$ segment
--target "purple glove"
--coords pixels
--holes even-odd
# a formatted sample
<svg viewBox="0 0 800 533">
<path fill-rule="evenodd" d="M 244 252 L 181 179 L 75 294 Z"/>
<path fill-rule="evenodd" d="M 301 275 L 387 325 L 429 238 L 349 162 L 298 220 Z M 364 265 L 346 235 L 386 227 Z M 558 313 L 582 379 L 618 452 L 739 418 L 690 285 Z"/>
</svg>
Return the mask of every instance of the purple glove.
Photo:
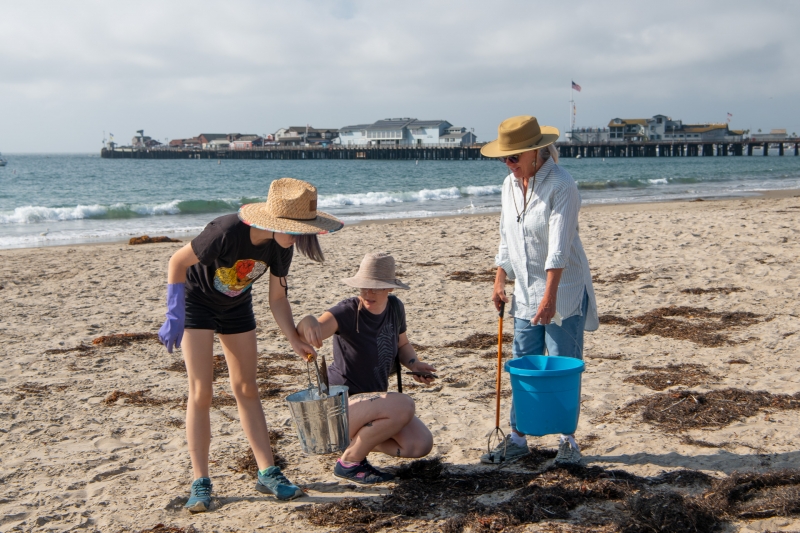
<svg viewBox="0 0 800 533">
<path fill-rule="evenodd" d="M 168 352 L 172 354 L 174 346 L 180 348 L 182 337 L 184 332 L 185 314 L 185 283 L 167 284 L 167 305 L 166 320 L 160 329 L 158 335 L 160 340 L 166 347 Z"/>
</svg>

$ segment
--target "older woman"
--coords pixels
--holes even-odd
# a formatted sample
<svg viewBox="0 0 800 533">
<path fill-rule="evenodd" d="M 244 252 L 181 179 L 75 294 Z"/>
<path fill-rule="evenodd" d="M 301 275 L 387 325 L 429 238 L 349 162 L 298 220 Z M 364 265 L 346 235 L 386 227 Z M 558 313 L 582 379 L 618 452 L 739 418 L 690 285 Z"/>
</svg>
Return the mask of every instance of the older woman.
<svg viewBox="0 0 800 533">
<path fill-rule="evenodd" d="M 575 182 L 569 173 L 558 165 L 557 151 L 551 147 L 560 134 L 555 127 L 541 126 L 533 116 L 516 116 L 503 121 L 498 128 L 498 139 L 485 145 L 481 151 L 484 156 L 500 158 L 511 173 L 503 183 L 499 250 L 495 261 L 498 268 L 491 299 L 499 311 L 501 303 L 509 301 L 504 288 L 507 279 L 515 280 L 514 296 L 510 312 L 514 319 L 513 357 L 543 354 L 583 359 L 583 330 L 594 331 L 599 325 L 589 265 L 578 234 L 578 215 L 580 208 L 580 196 Z M 482 462 L 491 463 L 516 459 L 530 453 L 525 435 L 517 430 L 513 404 L 510 415 L 511 432 L 497 449 L 481 457 Z M 581 457 L 573 435 L 561 435 L 557 463 L 578 463 Z"/>
</svg>

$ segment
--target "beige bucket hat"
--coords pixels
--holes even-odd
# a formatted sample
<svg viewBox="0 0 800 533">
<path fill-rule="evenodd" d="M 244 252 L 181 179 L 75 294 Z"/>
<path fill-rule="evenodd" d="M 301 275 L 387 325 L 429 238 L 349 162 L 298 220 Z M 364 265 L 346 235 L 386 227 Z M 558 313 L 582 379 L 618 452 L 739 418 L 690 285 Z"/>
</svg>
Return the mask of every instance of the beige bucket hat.
<svg viewBox="0 0 800 533">
<path fill-rule="evenodd" d="M 557 128 L 548 126 L 539 126 L 536 116 L 520 115 L 505 120 L 498 126 L 498 139 L 488 143 L 481 148 L 481 154 L 487 157 L 504 157 L 532 150 L 537 150 L 553 143 L 558 139 L 560 133 Z"/>
<path fill-rule="evenodd" d="M 271 182 L 266 202 L 248 204 L 244 205 L 239 209 L 238 216 L 245 224 L 260 229 L 295 235 L 322 234 L 333 232 L 342 228 L 344 224 L 331 215 L 317 210 L 317 189 L 310 183 L 292 178 L 281 178 Z"/>
<path fill-rule="evenodd" d="M 342 282 L 352 287 L 368 289 L 389 289 L 393 288 L 404 289 L 409 289 L 410 287 L 396 278 L 395 261 L 393 257 L 386 253 L 368 253 L 363 258 L 358 271 L 354 277 L 343 279 Z"/>
</svg>

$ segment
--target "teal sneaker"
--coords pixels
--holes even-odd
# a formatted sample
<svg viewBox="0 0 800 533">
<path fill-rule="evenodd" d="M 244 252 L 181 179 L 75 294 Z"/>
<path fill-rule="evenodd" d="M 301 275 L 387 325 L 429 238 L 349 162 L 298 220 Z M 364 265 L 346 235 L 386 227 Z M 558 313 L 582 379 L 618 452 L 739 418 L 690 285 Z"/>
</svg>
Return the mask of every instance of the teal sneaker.
<svg viewBox="0 0 800 533">
<path fill-rule="evenodd" d="M 259 492 L 273 494 L 278 500 L 290 500 L 304 495 L 304 492 L 297 486 L 291 483 L 282 473 L 279 467 L 275 466 L 271 466 L 266 469 L 265 474 L 258 473 L 258 479 L 255 487 Z"/>
<path fill-rule="evenodd" d="M 210 508 L 211 502 L 211 498 L 212 484 L 210 479 L 205 476 L 194 481 L 191 486 L 189 499 L 184 507 L 192 513 L 205 512 Z"/>
</svg>

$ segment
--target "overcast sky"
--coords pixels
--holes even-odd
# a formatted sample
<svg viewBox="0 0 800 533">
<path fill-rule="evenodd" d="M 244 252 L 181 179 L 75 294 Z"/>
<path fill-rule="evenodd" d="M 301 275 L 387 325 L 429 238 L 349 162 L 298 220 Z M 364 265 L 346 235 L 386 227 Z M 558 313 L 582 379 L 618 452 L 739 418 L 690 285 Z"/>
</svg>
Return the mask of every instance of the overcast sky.
<svg viewBox="0 0 800 533">
<path fill-rule="evenodd" d="M 287 126 L 339 127 L 393 117 L 440 119 L 475 130 L 480 142 L 494 139 L 498 122 L 511 115 L 532 114 L 563 131 L 568 125 L 571 80 L 583 87 L 576 95 L 578 127 L 605 126 L 613 117 L 634 118 L 663 114 L 688 122 L 724 122 L 732 112 L 732 128 L 800 131 L 800 67 L 800 1 L 781 1 L 559 2 L 509 1 L 362 1 L 340 0 L 108 2 L 110 1 L 3 1 L 0 19 L 0 152 L 99 152 L 104 130 L 126 145 L 138 129 L 159 140 L 209 133 L 270 133 Z"/>
</svg>

